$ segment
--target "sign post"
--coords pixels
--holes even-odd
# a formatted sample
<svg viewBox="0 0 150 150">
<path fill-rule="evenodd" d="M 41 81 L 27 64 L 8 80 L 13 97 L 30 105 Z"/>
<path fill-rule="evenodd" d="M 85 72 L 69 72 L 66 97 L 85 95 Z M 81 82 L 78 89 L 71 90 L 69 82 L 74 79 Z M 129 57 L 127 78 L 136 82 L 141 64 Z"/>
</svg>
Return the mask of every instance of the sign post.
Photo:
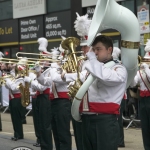
<svg viewBox="0 0 150 150">
<path fill-rule="evenodd" d="M 140 32 L 141 34 L 148 33 L 150 32 L 149 19 L 149 5 L 142 5 L 144 6 L 140 6 L 139 5 L 137 14 L 140 27 Z"/>
</svg>

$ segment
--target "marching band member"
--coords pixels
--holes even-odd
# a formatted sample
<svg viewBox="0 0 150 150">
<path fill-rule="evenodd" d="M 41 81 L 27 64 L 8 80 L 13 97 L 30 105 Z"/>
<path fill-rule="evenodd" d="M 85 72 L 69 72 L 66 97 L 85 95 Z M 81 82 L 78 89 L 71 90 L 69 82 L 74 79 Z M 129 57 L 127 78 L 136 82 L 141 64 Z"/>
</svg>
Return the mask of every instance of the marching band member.
<svg viewBox="0 0 150 150">
<path fill-rule="evenodd" d="M 31 88 L 30 89 L 30 95 L 32 99 L 32 112 L 33 116 L 32 114 L 33 118 L 33 121 L 35 133 L 35 135 L 37 139 L 36 138 L 36 142 L 37 143 L 33 144 L 33 146 L 38 147 L 40 147 L 40 129 L 38 121 L 38 116 L 39 118 L 38 114 L 37 99 L 37 91 Z M 36 80 L 36 76 L 35 73 L 30 72 L 29 75 L 30 79 L 35 81 Z"/>
<path fill-rule="evenodd" d="M 71 103 L 68 95 L 67 94 L 68 90 L 67 87 L 67 83 L 62 80 L 61 78 L 61 74 L 59 73 L 60 67 L 57 63 L 52 63 L 51 66 L 50 70 L 49 68 L 50 77 L 45 77 L 40 73 L 41 71 L 40 67 L 37 67 L 36 70 L 38 74 L 37 78 L 38 82 L 45 86 L 48 86 L 52 84 L 52 91 L 53 89 L 54 99 L 51 99 L 52 115 L 52 129 L 54 137 L 55 144 L 56 146 L 56 150 L 71 150 L 71 137 L 70 128 L 71 110 Z M 52 58 L 55 59 L 56 59 L 58 54 L 58 49 L 56 48 L 53 49 L 53 54 Z M 51 78 L 53 82 L 54 83 L 51 83 Z"/>
<path fill-rule="evenodd" d="M 33 88 L 36 92 L 37 90 L 37 97 L 36 102 L 38 117 L 38 122 L 40 130 L 40 145 L 42 150 L 52 150 L 53 148 L 52 140 L 51 125 L 51 114 L 52 116 L 51 107 L 51 100 L 50 102 L 51 96 L 50 98 L 52 91 L 52 80 L 51 82 L 48 86 L 44 86 L 40 84 L 37 80 L 33 80 L 29 77 L 25 77 L 24 80 L 26 82 L 30 83 L 32 90 Z M 39 40 L 38 38 L 39 45 L 39 49 L 41 50 L 43 49 L 45 53 L 48 43 L 48 41 L 44 38 L 40 38 Z M 45 61 L 43 64 L 43 69 L 42 76 L 47 77 L 50 75 L 49 72 L 49 70 L 47 66 L 49 66 L 49 64 Z"/>
<path fill-rule="evenodd" d="M 125 101 L 127 98 L 127 96 L 126 91 L 121 102 L 120 109 L 120 113 L 118 117 L 119 129 L 120 133 L 119 131 L 119 138 L 118 147 L 125 147 L 124 137 L 124 133 L 123 122 L 122 116 L 125 106 Z M 112 56 L 114 60 L 119 60 L 119 58 L 121 54 L 121 50 L 117 47 L 113 47 L 113 51 Z"/>
<path fill-rule="evenodd" d="M 14 64 L 10 62 L 7 66 L 7 70 L 11 73 L 9 74 L 15 77 L 15 70 L 16 64 Z M 27 123 L 26 120 L 26 107 L 21 106 L 23 107 L 21 107 L 22 109 L 21 113 L 22 117 L 22 124 L 26 124 Z"/>
<path fill-rule="evenodd" d="M 2 62 L 1 63 L 1 68 L 2 76 L 3 76 L 7 75 L 8 71 L 7 73 L 7 67 L 6 63 Z"/>
<path fill-rule="evenodd" d="M 40 130 L 40 145 L 42 150 L 51 150 L 53 149 L 52 142 L 51 125 L 51 103 L 50 98 L 51 88 L 52 90 L 51 85 L 47 86 L 44 86 L 40 84 L 37 80 L 33 80 L 29 77 L 25 77 L 24 80 L 26 82 L 30 83 L 32 90 L 33 88 L 36 92 L 37 91 L 36 105 L 38 116 L 39 117 L 37 117 Z M 47 70 L 46 70 L 41 74 L 46 77 L 47 75 Z M 34 145 L 37 146 L 39 145 Z"/>
<path fill-rule="evenodd" d="M 89 29 L 91 22 L 92 21 L 88 19 L 88 15 L 87 14 L 83 16 L 80 16 L 77 12 L 77 18 L 75 22 L 75 27 L 74 25 L 76 32 L 77 30 L 77 34 L 81 37 L 80 43 L 81 49 L 82 50 L 84 57 L 89 50 L 90 48 L 91 47 L 87 46 L 87 38 L 89 37 L 87 37 Z M 77 150 L 83 150 L 83 142 L 82 144 L 83 139 L 82 132 L 82 122 L 78 122 L 73 119 L 72 118 L 72 122 L 74 131 L 75 139 Z M 74 82 L 77 78 L 77 74 L 70 73 L 66 74 L 68 73 L 65 74 L 65 80 L 68 82 L 72 82 L 70 83 Z M 88 62 L 89 64 L 88 60 L 84 61 L 83 60 L 79 62 L 80 70 L 81 71 L 85 70 L 85 67 Z M 64 78 L 64 74 L 62 74 L 62 78 Z"/>
<path fill-rule="evenodd" d="M 125 67 L 121 64 L 116 61 L 114 63 L 112 56 L 113 49 L 113 45 L 112 41 L 109 37 L 102 35 L 97 36 L 92 45 L 94 51 L 91 51 L 86 54 L 90 63 L 85 67 L 89 73 L 96 77 L 95 81 L 91 85 L 88 90 L 87 105 L 86 104 L 87 109 L 84 109 L 85 104 L 83 103 L 80 108 L 81 117 L 82 119 L 83 141 L 84 149 L 87 150 L 118 150 L 118 143 L 119 127 L 117 117 L 119 113 L 120 104 L 124 94 L 126 88 L 127 78 L 127 72 Z M 110 68 L 105 67 L 104 64 L 107 65 L 107 62 L 113 66 Z M 86 78 L 87 74 L 86 76 L 83 78 Z"/>
<path fill-rule="evenodd" d="M 22 122 L 22 108 L 23 106 L 21 104 L 21 94 L 19 89 L 19 85 L 21 82 L 24 86 L 24 82 L 22 77 L 18 77 L 17 79 L 12 80 L 8 78 L 4 79 L 6 80 L 6 87 L 9 89 L 10 97 L 9 105 L 11 116 L 14 132 L 14 137 L 11 138 L 12 140 L 17 141 L 17 140 L 22 139 L 24 138 Z M 23 65 L 22 67 L 20 64 L 20 69 L 25 69 Z"/>
<path fill-rule="evenodd" d="M 142 133 L 143 141 L 144 146 L 145 150 L 149 150 L 150 148 L 150 142 L 149 144 L 150 138 L 150 106 L 150 76 L 150 72 L 149 65 L 145 63 L 142 63 L 140 67 L 140 69 L 137 73 L 137 74 L 134 79 L 133 84 L 132 82 L 131 87 L 133 87 L 139 84 L 140 92 L 140 106 L 139 110 L 141 122 Z M 150 48 L 150 40 L 148 40 L 146 44 L 146 45 L 145 49 L 146 53 L 144 57 L 144 59 L 150 59 L 150 54 L 149 56 Z"/>
</svg>

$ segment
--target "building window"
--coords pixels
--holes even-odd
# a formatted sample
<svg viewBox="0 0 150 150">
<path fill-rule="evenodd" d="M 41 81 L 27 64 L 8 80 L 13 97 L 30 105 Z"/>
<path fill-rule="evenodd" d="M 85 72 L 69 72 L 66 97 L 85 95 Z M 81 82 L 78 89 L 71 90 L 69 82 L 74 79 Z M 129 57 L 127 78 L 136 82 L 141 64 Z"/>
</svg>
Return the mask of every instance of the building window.
<svg viewBox="0 0 150 150">
<path fill-rule="evenodd" d="M 38 43 L 34 43 L 36 44 L 30 44 L 20 45 L 20 52 L 33 53 L 38 53 L 39 55 L 39 52 L 38 47 L 39 47 Z M 28 57 L 33 58 L 37 58 L 40 56 L 32 55 L 23 55 L 20 57 L 27 57 L 30 58 Z"/>
<path fill-rule="evenodd" d="M 10 19 L 13 18 L 13 13 L 12 0 L 7 0 L 9 1 L 4 1 L 0 2 L 0 20 Z"/>
<path fill-rule="evenodd" d="M 47 4 L 48 2 L 47 6 L 48 8 L 47 7 L 48 12 L 52 12 L 66 10 L 71 8 L 71 0 L 48 0 Z"/>
<path fill-rule="evenodd" d="M 121 2 L 121 5 L 129 9 L 134 13 L 135 8 L 134 1 L 135 0 L 127 0 L 129 1 L 125 1 Z"/>
</svg>

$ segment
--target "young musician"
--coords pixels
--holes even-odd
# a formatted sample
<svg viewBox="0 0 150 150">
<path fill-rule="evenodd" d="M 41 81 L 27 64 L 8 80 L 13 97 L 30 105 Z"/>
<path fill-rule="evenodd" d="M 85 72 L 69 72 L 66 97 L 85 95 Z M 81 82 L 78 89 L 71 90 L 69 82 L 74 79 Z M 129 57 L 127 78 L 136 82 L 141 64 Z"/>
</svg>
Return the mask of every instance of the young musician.
<svg viewBox="0 0 150 150">
<path fill-rule="evenodd" d="M 92 45 L 93 51 L 87 53 L 88 61 L 89 59 L 89 64 L 85 66 L 88 72 L 96 78 L 87 91 L 88 95 L 88 102 L 87 109 L 84 109 L 84 104 L 80 106 L 80 111 L 82 119 L 83 141 L 84 149 L 87 150 L 117 150 L 118 146 L 119 130 L 118 119 L 117 117 L 119 113 L 120 105 L 122 99 L 126 88 L 127 78 L 127 73 L 126 69 L 123 65 L 116 61 L 114 63 L 112 56 L 113 49 L 113 45 L 112 41 L 109 37 L 102 35 L 97 36 Z M 87 77 L 87 73 L 82 75 L 82 79 L 84 75 L 84 81 Z M 110 67 L 105 67 L 109 64 Z"/>
<path fill-rule="evenodd" d="M 144 146 L 145 150 L 149 150 L 150 148 L 150 127 L 149 129 L 150 125 L 150 72 L 149 65 L 145 63 L 142 63 L 140 67 L 140 69 L 137 73 L 137 74 L 134 79 L 133 83 L 131 85 L 132 87 L 137 85 L 138 83 L 140 86 L 140 106 L 139 110 L 141 122 L 142 133 L 143 141 Z M 150 59 L 150 54 L 149 56 L 150 48 L 150 40 L 147 41 L 145 49 L 146 53 L 144 57 L 144 59 Z"/>
</svg>

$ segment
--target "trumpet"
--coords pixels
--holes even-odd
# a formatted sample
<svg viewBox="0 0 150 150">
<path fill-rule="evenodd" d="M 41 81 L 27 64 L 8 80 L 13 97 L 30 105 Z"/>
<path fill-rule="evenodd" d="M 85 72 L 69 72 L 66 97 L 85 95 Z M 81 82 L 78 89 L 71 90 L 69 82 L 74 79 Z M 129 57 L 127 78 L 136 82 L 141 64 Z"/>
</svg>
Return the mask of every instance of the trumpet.
<svg viewBox="0 0 150 150">
<path fill-rule="evenodd" d="M 0 64 L 2 62 L 6 64 L 16 64 L 17 65 L 19 61 L 19 59 L 10 59 L 4 58 L 0 58 Z M 27 60 L 28 65 L 36 65 L 34 64 L 38 61 L 34 60 Z M 49 64 L 51 64 L 50 62 Z"/>
<path fill-rule="evenodd" d="M 11 64 L 11 63 L 15 63 L 19 61 L 18 59 L 12 59 L 4 58 L 0 58 L 0 62 L 8 63 Z M 7 62 L 5 62 L 5 61 L 6 61 Z"/>
<path fill-rule="evenodd" d="M 17 56 L 20 54 L 25 55 L 30 55 L 39 56 L 43 56 L 48 57 L 48 56 L 52 57 L 52 54 L 42 54 L 32 53 L 18 52 L 17 54 L 16 52 L 16 57 L 19 59 L 24 58 L 22 57 Z M 58 62 L 61 60 L 47 58 L 38 58 L 40 59 L 34 58 L 25 58 L 28 60 L 41 61 L 49 61 L 54 62 Z M 61 56 L 59 55 L 54 55 L 57 56 Z"/>
</svg>

